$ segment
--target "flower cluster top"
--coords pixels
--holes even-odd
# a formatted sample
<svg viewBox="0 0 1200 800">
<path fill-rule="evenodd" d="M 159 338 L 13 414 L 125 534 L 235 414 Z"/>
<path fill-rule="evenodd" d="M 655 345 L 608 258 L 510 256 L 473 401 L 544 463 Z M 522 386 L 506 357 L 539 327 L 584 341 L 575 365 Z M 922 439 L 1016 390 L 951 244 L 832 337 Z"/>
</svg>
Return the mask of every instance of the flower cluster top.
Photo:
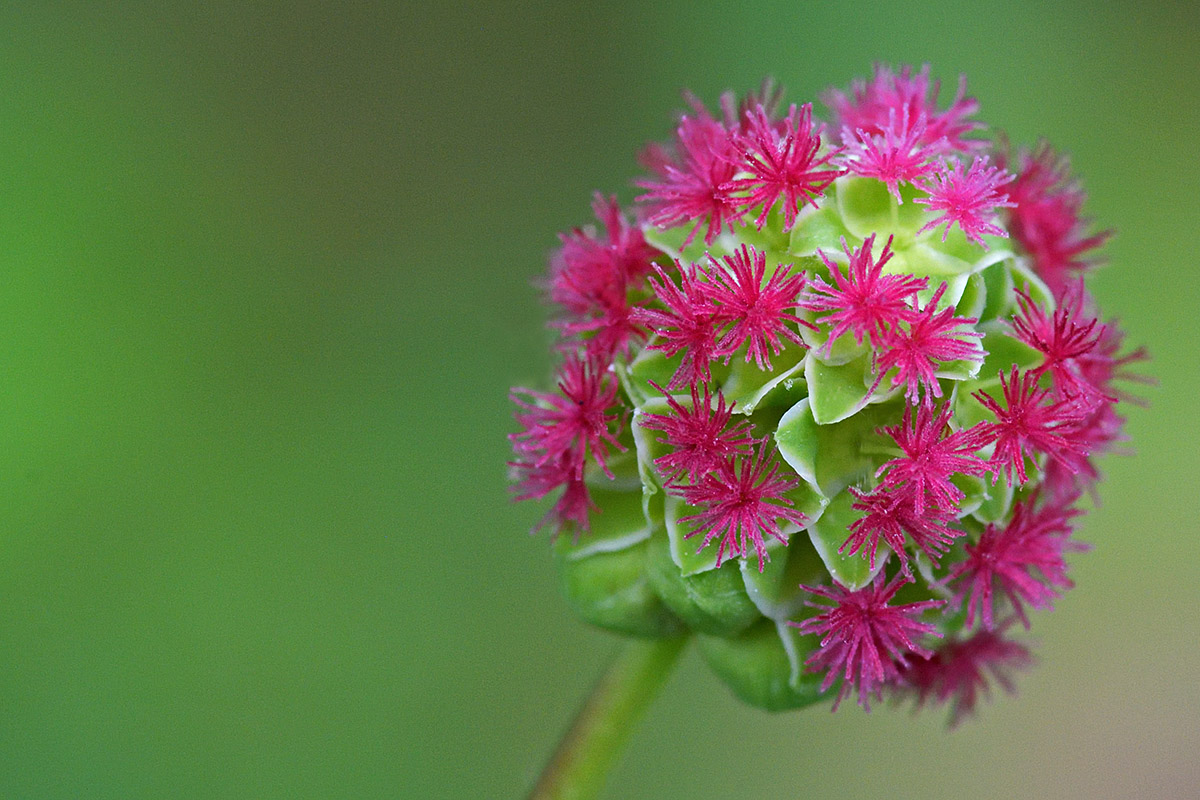
<svg viewBox="0 0 1200 800">
<path fill-rule="evenodd" d="M 1009 687 L 1008 671 L 1030 662 L 1029 649 L 1006 634 L 1070 587 L 1064 554 L 1084 548 L 1072 538 L 1083 499 L 1099 477 L 1094 459 L 1122 438 L 1116 383 L 1143 353 L 1123 351 L 1121 330 L 1101 318 L 1083 282 L 1109 232 L 1095 232 L 1081 213 L 1083 195 L 1064 160 L 1047 146 L 1013 152 L 989 138 L 963 83 L 945 109 L 927 69 L 879 67 L 870 79 L 824 96 L 833 123 L 817 122 L 811 104 L 786 106 L 770 84 L 740 100 L 726 94 L 715 114 L 694 98 L 669 144 L 648 146 L 633 215 L 599 194 L 592 205 L 600 225 L 563 233 L 546 284 L 561 356 L 553 391 L 513 390 L 517 423 L 511 467 L 518 499 L 556 498 L 543 523 L 570 533 L 555 540 L 567 598 L 586 619 L 625 633 L 654 637 L 695 630 L 714 669 L 742 698 L 769 708 L 798 707 L 835 692 L 834 705 L 853 691 L 864 706 L 887 691 L 952 706 L 954 722 L 972 709 L 990 674 Z"/>
</svg>

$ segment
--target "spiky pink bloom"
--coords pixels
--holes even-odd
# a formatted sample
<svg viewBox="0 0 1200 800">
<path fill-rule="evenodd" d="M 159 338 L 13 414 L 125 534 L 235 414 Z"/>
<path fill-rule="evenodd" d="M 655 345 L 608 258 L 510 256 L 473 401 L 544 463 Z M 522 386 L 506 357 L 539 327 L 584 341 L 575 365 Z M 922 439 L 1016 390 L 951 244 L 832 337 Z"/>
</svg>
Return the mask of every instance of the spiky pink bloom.
<svg viewBox="0 0 1200 800">
<path fill-rule="evenodd" d="M 850 174 L 877 179 L 884 182 L 898 202 L 903 202 L 898 187 L 900 181 L 911 183 L 936 170 L 934 158 L 947 148 L 943 140 L 929 144 L 924 143 L 926 125 L 923 119 L 910 120 L 909 109 L 903 108 L 898 116 L 895 110 L 889 110 L 888 124 L 878 134 L 861 129 L 853 131 L 844 128 L 842 135 L 845 151 L 840 163 Z"/>
<path fill-rule="evenodd" d="M 728 186 L 736 174 L 741 158 L 725 125 L 712 118 L 702 107 L 697 107 L 697 117 L 682 117 L 676 134 L 676 145 L 679 161 L 669 160 L 663 154 L 655 165 L 660 172 L 662 181 L 637 180 L 636 185 L 648 191 L 636 199 L 647 205 L 649 222 L 660 227 L 671 227 L 696 222 L 684 243 L 690 243 L 701 223 L 706 223 L 705 243 L 710 245 L 722 230 L 740 221 L 745 212 L 739 208 L 739 200 Z"/>
<path fill-rule="evenodd" d="M 925 402 L 931 404 L 933 397 L 942 397 L 942 391 L 936 376 L 938 362 L 957 360 L 982 362 L 985 354 L 977 341 L 983 334 L 972 330 L 962 331 L 955 330 L 964 325 L 973 325 L 977 320 L 973 318 L 956 317 L 952 305 L 938 312 L 937 305 L 948 285 L 943 282 L 923 308 L 914 308 L 905 315 L 906 326 L 898 326 L 891 329 L 881 338 L 876 362 L 879 376 L 894 368 L 898 371 L 892 379 L 892 386 L 906 385 L 905 398 L 912 404 L 918 401 L 920 387 L 925 386 Z"/>
<path fill-rule="evenodd" d="M 825 349 L 830 353 L 834 340 L 849 330 L 860 346 L 868 334 L 876 340 L 898 324 L 909 310 L 909 300 L 926 287 L 927 279 L 897 274 L 884 276 L 883 269 L 892 256 L 890 235 L 877 261 L 871 257 L 876 234 L 866 238 L 861 246 L 852 252 L 843 236 L 842 247 L 849 261 L 844 274 L 839 265 L 821 251 L 817 251 L 831 274 L 834 285 L 827 284 L 818 275 L 808 282 L 808 291 L 801 301 L 801 306 L 818 313 L 825 312 L 825 316 L 819 320 L 823 324 L 832 325 Z"/>
<path fill-rule="evenodd" d="M 1088 455 L 1087 442 L 1080 425 L 1086 413 L 1078 404 L 1068 401 L 1051 401 L 1049 390 L 1039 388 L 1037 372 L 1030 370 L 1020 375 L 1015 364 L 1006 378 L 1002 370 L 999 374 L 1005 405 L 1001 406 L 994 398 L 981 391 L 974 392 L 973 396 L 996 416 L 997 423 L 984 423 L 989 434 L 995 441 L 994 455 L 990 463 L 997 472 L 1004 471 L 1008 485 L 1012 485 L 1014 476 L 1023 484 L 1027 479 L 1025 459 L 1035 452 L 1044 453 L 1068 469 L 1078 470 L 1078 460 Z"/>
<path fill-rule="evenodd" d="M 951 227 L 957 224 L 969 240 L 983 245 L 983 234 L 1007 237 L 1007 232 L 997 224 L 997 208 L 1015 206 L 998 190 L 1014 178 L 1001 167 L 988 167 L 988 156 L 977 156 L 964 174 L 962 163 L 955 159 L 942 163 L 931 177 L 917 181 L 917 186 L 928 193 L 929 197 L 917 198 L 914 202 L 928 206 L 929 210 L 942 213 L 923 226 L 919 233 L 945 223 L 941 241 L 945 241 Z"/>
<path fill-rule="evenodd" d="M 900 557 L 902 574 L 912 576 L 908 554 L 905 547 L 906 537 L 936 566 L 955 538 L 962 536 L 962 531 L 949 527 L 954 518 L 954 513 L 937 508 L 931 508 L 920 514 L 915 512 L 910 498 L 901 492 L 893 492 L 881 487 L 868 493 L 849 486 L 849 491 L 855 499 L 852 508 L 866 513 L 850 525 L 848 537 L 839 548 L 838 552 L 853 555 L 862 551 L 869 560 L 870 568 L 874 569 L 878 544 L 881 538 Z"/>
<path fill-rule="evenodd" d="M 764 284 L 766 265 L 765 253 L 744 245 L 740 249 L 718 261 L 710 255 L 710 268 L 706 274 L 709 280 L 707 295 L 714 308 L 715 318 L 719 325 L 732 325 L 718 341 L 712 355 L 725 357 L 727 363 L 732 355 L 747 342 L 746 362 L 753 360 L 762 370 L 771 370 L 770 356 L 779 354 L 783 347 L 781 336 L 804 348 L 803 338 L 787 323 L 802 324 L 816 331 L 816 326 L 789 312 L 798 306 L 799 296 L 805 285 L 805 273 L 789 274 L 790 265 L 778 267 Z"/>
<path fill-rule="evenodd" d="M 902 673 L 896 690 L 898 694 L 913 696 L 918 709 L 929 703 L 939 706 L 950 703 L 949 728 L 954 729 L 966 718 L 974 714 L 980 697 L 991 700 L 990 682 L 994 680 L 1007 694 L 1015 693 L 1014 671 L 1026 669 L 1033 665 L 1032 654 L 1026 646 L 1003 636 L 1011 622 L 1011 618 L 994 630 L 980 630 L 965 638 L 955 637 L 941 644 L 928 659 L 913 659 Z"/>
<path fill-rule="evenodd" d="M 1021 150 L 1016 156 L 1015 178 L 1008 188 L 1009 199 L 1015 204 L 1009 213 L 1009 229 L 1013 237 L 1032 254 L 1036 271 L 1056 295 L 1065 289 L 1071 279 L 1096 265 L 1096 258 L 1088 253 L 1103 245 L 1112 234 L 1110 230 L 1088 235 L 1089 221 L 1079 216 L 1086 196 L 1077 182 L 1070 177 L 1069 160 L 1055 154 L 1047 144 L 1043 143 L 1034 151 Z M 1007 157 L 1001 152 L 1001 162 Z"/>
<path fill-rule="evenodd" d="M 899 575 L 886 585 L 881 571 L 871 584 L 857 591 L 851 591 L 839 585 L 813 587 L 802 585 L 801 589 L 834 602 L 832 607 L 808 601 L 810 607 L 822 609 L 822 613 L 798 623 L 788 622 L 804 634 L 822 634 L 819 648 L 805 663 L 813 671 L 827 671 L 820 690 L 825 692 L 840 677 L 844 680 L 833 705 L 834 711 L 852 689 L 856 689 L 860 706 L 868 710 L 870 698 L 880 699 L 883 685 L 898 680 L 901 668 L 907 666 L 909 653 L 927 658 L 933 653 L 915 641 L 922 635 L 942 636 L 934 624 L 921 622 L 918 618 L 924 611 L 944 605 L 943 601 L 932 600 L 893 606 L 888 604 L 904 581 Z"/>
<path fill-rule="evenodd" d="M 533 528 L 531 534 L 550 524 L 556 537 L 564 525 L 573 524 L 577 534 L 589 528 L 589 512 L 594 508 L 582 477 L 578 473 L 578 464 L 582 459 L 571 451 L 567 451 L 550 460 L 520 459 L 508 463 L 514 483 L 513 490 L 515 500 L 539 499 L 560 488 L 565 489 L 554 505 Z"/>
<path fill-rule="evenodd" d="M 620 451 L 625 449 L 618 441 L 610 427 L 620 419 L 606 412 L 616 403 L 617 384 L 612 375 L 598 363 L 568 353 L 560 369 L 558 381 L 559 395 L 517 388 L 509 394 L 513 402 L 522 409 L 514 415 L 525 430 L 510 436 L 516 452 L 531 459 L 532 465 L 540 467 L 569 455 L 574 476 L 581 479 L 588 452 L 611 478 L 606 462 L 610 445 Z"/>
<path fill-rule="evenodd" d="M 646 413 L 639 418 L 641 427 L 664 432 L 667 444 L 673 451 L 654 460 L 662 471 L 667 484 L 672 485 L 685 477 L 692 482 L 698 481 L 703 474 L 720 469 L 730 458 L 747 453 L 756 440 L 750 434 L 750 423 L 744 419 L 730 425 L 735 403 L 727 404 L 723 395 L 718 390 L 714 398 L 706 384 L 701 395 L 696 383 L 691 384 L 691 408 L 686 408 L 664 389 L 653 383 L 654 387 L 664 394 L 671 412 L 667 414 Z"/>
<path fill-rule="evenodd" d="M 586 336 L 585 345 L 590 353 L 602 361 L 610 361 L 613 354 L 626 350 L 633 340 L 643 334 L 629 319 L 628 290 L 640 286 L 659 252 L 646 242 L 640 229 L 628 223 L 615 200 L 596 193 L 592 208 L 605 231 L 602 237 L 595 230 L 578 228 L 561 236 L 562 246 L 552 259 L 548 288 L 550 299 L 567 309 L 569 316 L 553 324 L 568 336 Z"/>
<path fill-rule="evenodd" d="M 966 558 L 957 564 L 940 583 L 944 585 L 954 584 L 955 595 L 953 601 L 957 605 L 967 599 L 966 625 L 973 626 L 977 612 L 985 629 L 995 629 L 994 597 L 997 588 L 1007 597 L 1015 612 L 1026 628 L 1030 626 L 1023 603 L 1035 609 L 1049 609 L 1060 592 L 1074 586 L 1067 573 L 1064 552 L 1086 550 L 1088 546 L 1071 540 L 1071 519 L 1081 513 L 1060 502 L 1047 503 L 1035 509 L 1038 497 L 1014 504 L 1013 516 L 1007 526 L 988 525 L 977 543 L 965 546 Z"/>
<path fill-rule="evenodd" d="M 1039 375 L 1049 373 L 1052 378 L 1055 396 L 1059 399 L 1081 398 L 1088 404 L 1106 399 L 1101 388 L 1090 383 L 1081 372 L 1081 359 L 1096 349 L 1105 330 L 1096 317 L 1082 319 L 1083 289 L 1079 283 L 1063 291 L 1056 309 L 1050 315 L 1024 291 L 1016 290 L 1018 310 L 1010 323 L 1017 338 L 1043 354 L 1045 361 L 1033 370 Z"/>
<path fill-rule="evenodd" d="M 941 81 L 930 81 L 929 65 L 925 65 L 914 75 L 910 66 L 903 66 L 898 74 L 885 66 L 877 63 L 870 83 L 859 79 L 852 84 L 852 98 L 837 90 L 830 90 L 822 99 L 834 112 L 839 124 L 851 130 L 862 129 L 870 133 L 881 133 L 889 121 L 889 113 L 906 109 L 911 121 L 923 120 L 925 126 L 924 143 L 944 142 L 945 151 L 967 151 L 986 146 L 986 141 L 963 139 L 965 135 L 982 127 L 981 123 L 966 119 L 978 110 L 978 101 L 966 96 L 965 77 L 960 77 L 957 94 L 947 109 L 939 110 L 937 104 Z"/>
<path fill-rule="evenodd" d="M 649 284 L 657 299 L 665 309 L 636 307 L 631 316 L 634 321 L 647 327 L 659 336 L 660 340 L 649 345 L 649 349 L 660 350 L 668 357 L 682 353 L 682 361 L 667 386 L 669 390 L 710 379 L 710 362 L 715 355 L 716 319 L 708 285 L 700 281 L 695 267 L 676 260 L 675 264 L 680 275 L 680 285 L 676 285 L 659 266 L 653 266 L 658 280 L 651 276 Z"/>
<path fill-rule="evenodd" d="M 696 484 L 674 489 L 688 504 L 701 507 L 702 511 L 679 520 L 696 524 L 685 538 L 702 534 L 703 541 L 697 552 L 703 551 L 714 539 L 719 539 L 717 565 L 730 556 L 746 556 L 751 545 L 757 555 L 760 573 L 766 561 L 765 537 L 769 536 L 786 545 L 788 539 L 781 532 L 780 520 L 803 526 L 807 521 L 806 516 L 792 506 L 792 500 L 783 495 L 800 484 L 797 478 L 780 476 L 773 448 L 761 441 L 753 455 L 726 459 L 716 471 L 704 474 Z"/>
<path fill-rule="evenodd" d="M 891 437 L 905 455 L 882 464 L 876 475 L 882 475 L 881 485 L 910 500 L 913 512 L 920 517 L 929 505 L 946 512 L 954 512 L 965 495 L 951 480 L 953 474 L 982 475 L 989 469 L 987 464 L 973 452 L 990 443 L 981 424 L 969 429 L 947 433 L 952 412 L 951 403 L 943 403 L 936 416 L 928 403 L 918 406 L 914 417 L 912 405 L 906 406 L 902 423 L 896 426 L 885 427 L 880 430 Z"/>
<path fill-rule="evenodd" d="M 761 230 L 778 198 L 783 197 L 784 231 L 790 230 L 794 224 L 799 208 L 808 202 L 816 207 L 816 199 L 843 170 L 819 168 L 829 163 L 836 150 L 817 157 L 821 144 L 820 130 L 811 120 L 811 104 L 805 104 L 798 109 L 793 104 L 781 123 L 773 121 L 762 106 L 755 104 L 746 113 L 745 132 L 735 136 L 735 143 L 743 158 L 742 169 L 750 173 L 750 177 L 733 180 L 724 188 L 736 192 L 748 192 L 739 201 L 740 208 L 747 211 L 758 205 L 762 208 L 754 224 Z"/>
</svg>

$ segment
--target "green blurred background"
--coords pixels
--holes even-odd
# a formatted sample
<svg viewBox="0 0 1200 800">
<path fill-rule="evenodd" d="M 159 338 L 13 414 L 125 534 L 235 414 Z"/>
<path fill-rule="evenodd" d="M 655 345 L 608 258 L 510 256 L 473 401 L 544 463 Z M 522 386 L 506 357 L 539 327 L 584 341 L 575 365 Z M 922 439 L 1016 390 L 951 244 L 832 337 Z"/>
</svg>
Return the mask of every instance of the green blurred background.
<svg viewBox="0 0 1200 800">
<path fill-rule="evenodd" d="M 0 798 L 510 798 L 526 790 L 617 640 L 574 621 L 558 595 L 546 538 L 525 535 L 542 509 L 507 502 L 508 385 L 541 382 L 549 369 L 543 308 L 532 286 L 559 231 L 587 221 L 593 189 L 630 197 L 639 146 L 668 134 L 682 86 L 713 102 L 723 88 L 745 91 L 774 74 L 798 102 L 869 72 L 872 61 L 930 63 L 950 88 L 963 72 L 986 120 L 1027 144 L 1044 135 L 1070 153 L 1091 194 L 1089 213 L 1120 231 L 1092 288 L 1154 357 L 1150 410 L 1129 409 L 1135 459 L 1108 458 L 1102 505 L 1083 527 L 1095 550 L 1074 560 L 1077 589 L 1034 623 L 1040 665 L 973 723 L 948 735 L 940 713 L 814 709 L 775 717 L 740 706 L 690 652 L 611 777 L 609 798 L 838 797 L 1182 798 L 1200 793 L 1200 551 L 1196 341 L 1200 107 L 1200 14 L 1194 4 L 891 3 L 885 13 L 857 3 L 617 3 L 576 8 L 552 1 L 503 4 L 208 4 L 8 5 L 0 13 L 0 438 Z"/>
</svg>

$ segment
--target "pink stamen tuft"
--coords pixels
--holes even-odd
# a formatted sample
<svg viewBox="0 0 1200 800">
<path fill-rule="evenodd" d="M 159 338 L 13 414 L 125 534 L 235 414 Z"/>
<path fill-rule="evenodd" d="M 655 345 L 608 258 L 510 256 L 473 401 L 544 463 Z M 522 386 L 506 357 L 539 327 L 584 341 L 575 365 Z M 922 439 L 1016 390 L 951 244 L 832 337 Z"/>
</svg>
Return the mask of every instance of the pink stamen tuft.
<svg viewBox="0 0 1200 800">
<path fill-rule="evenodd" d="M 728 186 L 737 172 L 741 158 L 725 125 L 715 120 L 701 106 L 695 118 L 684 116 L 677 130 L 676 147 L 680 161 L 671 160 L 663 150 L 655 150 L 651 166 L 663 177 L 661 181 L 636 181 L 636 185 L 649 191 L 638 197 L 638 201 L 647 204 L 649 223 L 665 228 L 696 222 L 684 243 L 690 243 L 701 223 L 707 224 L 704 242 L 711 245 L 723 228 L 732 229 L 733 224 L 740 221 L 745 212 L 739 208 L 739 200 Z"/>
<path fill-rule="evenodd" d="M 779 354 L 783 347 L 781 336 L 804 348 L 804 340 L 787 323 L 803 324 L 815 331 L 817 327 L 789 312 L 797 306 L 805 281 L 804 273 L 789 274 L 789 266 L 779 266 L 765 283 L 766 254 L 744 245 L 732 255 L 723 257 L 720 262 L 710 256 L 710 268 L 707 273 L 710 284 L 708 293 L 718 324 L 732 326 L 717 342 L 713 355 L 725 357 L 727 364 L 732 354 L 748 343 L 745 361 L 753 361 L 763 370 L 771 370 L 770 356 Z"/>
<path fill-rule="evenodd" d="M 1015 206 L 998 190 L 1014 178 L 1000 167 L 989 167 L 987 155 L 975 158 L 965 173 L 957 158 L 941 165 L 933 176 L 916 182 L 919 187 L 930 195 L 924 198 L 917 198 L 914 202 L 928 206 L 930 210 L 942 214 L 921 227 L 919 233 L 945 223 L 941 241 L 945 241 L 951 227 L 957 224 L 969 240 L 982 245 L 984 234 L 1007 237 L 1007 232 L 996 223 L 996 208 Z"/>
<path fill-rule="evenodd" d="M 897 693 L 914 696 L 917 709 L 929 703 L 939 706 L 950 703 L 949 729 L 954 729 L 966 718 L 974 714 L 980 697 L 991 699 L 990 682 L 995 681 L 1007 694 L 1015 693 L 1015 683 L 1010 673 L 1032 667 L 1033 660 L 1030 650 L 1022 644 L 1005 638 L 1005 631 L 1011 624 L 1012 618 L 993 630 L 980 630 L 965 638 L 954 638 L 940 645 L 928 659 L 913 659 L 901 675 Z"/>
<path fill-rule="evenodd" d="M 915 641 L 924 634 L 941 636 L 934 625 L 920 621 L 919 617 L 924 611 L 943 605 L 943 601 L 933 600 L 893 606 L 887 605 L 904 582 L 900 575 L 885 586 L 880 572 L 871 584 L 855 592 L 838 585 L 800 588 L 833 602 L 832 607 L 810 602 L 808 606 L 821 609 L 822 613 L 798 623 L 788 622 L 803 634 L 823 635 L 819 647 L 805 663 L 811 670 L 827 672 L 820 688 L 825 692 L 841 676 L 843 683 L 832 706 L 835 711 L 842 700 L 853 690 L 857 691 L 859 705 L 869 711 L 870 698 L 880 699 L 883 685 L 897 680 L 911 653 L 928 659 L 933 653 Z"/>
<path fill-rule="evenodd" d="M 973 330 L 955 331 L 959 326 L 975 324 L 976 319 L 956 317 L 952 306 L 937 312 L 937 304 L 948 286 L 943 282 L 923 308 L 912 309 L 905 316 L 908 327 L 897 326 L 886 333 L 880 345 L 877 358 L 877 370 L 881 376 L 894 367 L 897 371 L 892 381 L 893 386 L 905 385 L 908 403 L 918 402 L 920 386 L 925 388 L 925 403 L 932 404 L 933 397 L 942 397 L 942 391 L 936 376 L 936 367 L 939 362 L 957 360 L 983 362 L 984 353 L 977 340 L 983 335 Z"/>
<path fill-rule="evenodd" d="M 954 604 L 967 600 L 967 625 L 972 626 L 978 613 L 987 630 L 995 629 L 994 594 L 997 588 L 1007 597 L 1015 612 L 1026 628 L 1030 626 L 1023 603 L 1035 609 L 1049 609 L 1060 591 L 1074 586 L 1066 574 L 1065 552 L 1086 550 L 1088 546 L 1071 540 L 1071 519 L 1081 513 L 1064 503 L 1049 503 L 1034 511 L 1037 497 L 1015 504 L 1011 521 L 1004 528 L 989 524 L 975 545 L 965 545 L 966 558 L 952 569 L 941 584 L 955 584 Z"/>
<path fill-rule="evenodd" d="M 768 536 L 786 545 L 788 538 L 781 533 L 779 519 L 802 527 L 808 520 L 783 494 L 799 485 L 799 479 L 780 476 L 778 464 L 774 457 L 774 449 L 761 441 L 752 457 L 746 455 L 726 459 L 718 470 L 704 474 L 696 484 L 674 489 L 688 504 L 701 507 L 701 511 L 679 521 L 696 523 L 687 537 L 702 535 L 703 541 L 697 552 L 703 551 L 714 539 L 719 539 L 717 565 L 730 556 L 746 556 L 751 546 L 757 555 L 760 573 L 764 568 L 766 559 L 765 540 Z"/>
<path fill-rule="evenodd" d="M 838 169 L 818 169 L 828 163 L 836 151 L 818 157 L 821 141 L 819 127 L 814 125 L 811 118 L 811 104 L 805 104 L 798 109 L 793 104 L 781 123 L 772 121 L 763 106 L 755 104 L 745 114 L 745 132 L 735 136 L 735 143 L 742 156 L 742 168 L 750 173 L 750 177 L 731 181 L 725 188 L 735 192 L 748 192 L 738 203 L 744 212 L 761 205 L 761 211 L 754 225 L 761 230 L 778 198 L 783 197 L 784 231 L 790 230 L 794 224 L 799 208 L 808 202 L 816 207 L 816 200 L 834 179 L 844 172 Z"/>
<path fill-rule="evenodd" d="M 701 396 L 696 383 L 691 385 L 691 409 L 686 408 L 664 389 L 652 383 L 654 387 L 664 394 L 672 413 L 666 414 L 647 413 L 639 417 L 641 427 L 665 432 L 667 444 L 673 451 L 654 460 L 663 472 L 666 484 L 670 486 L 685 478 L 692 482 L 698 481 L 704 474 L 718 470 L 731 458 L 748 453 L 755 441 L 750 434 L 750 423 L 743 419 L 730 426 L 734 408 L 734 403 L 727 404 L 719 390 L 714 398 L 706 385 Z"/>
<path fill-rule="evenodd" d="M 877 261 L 871 256 L 876 234 L 872 234 L 853 253 L 843 237 L 842 246 L 849 262 L 844 273 L 839 265 L 819 250 L 818 254 L 830 271 L 834 284 L 830 286 L 817 276 L 808 282 L 808 292 L 800 303 L 802 307 L 825 315 L 819 322 L 832 326 L 824 350 L 828 353 L 832 351 L 833 342 L 845 332 L 850 331 L 858 344 L 862 345 L 866 336 L 879 339 L 899 323 L 909 311 L 909 300 L 926 287 L 927 279 L 897 274 L 884 276 L 883 269 L 892 256 L 890 235 Z"/>
</svg>

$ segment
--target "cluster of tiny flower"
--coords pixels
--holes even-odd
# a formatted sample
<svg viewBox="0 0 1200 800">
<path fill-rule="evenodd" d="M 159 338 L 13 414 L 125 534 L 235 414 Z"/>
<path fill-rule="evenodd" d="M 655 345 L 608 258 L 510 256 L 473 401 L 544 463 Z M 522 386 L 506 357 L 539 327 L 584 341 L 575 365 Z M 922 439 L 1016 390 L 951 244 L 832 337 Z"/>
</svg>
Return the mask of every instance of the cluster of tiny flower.
<svg viewBox="0 0 1200 800">
<path fill-rule="evenodd" d="M 954 723 L 971 711 L 992 677 L 1009 690 L 1009 671 L 1030 663 L 1029 649 L 1005 635 L 1015 620 L 1029 627 L 1027 608 L 1046 609 L 1070 585 L 1064 554 L 1084 548 L 1071 538 L 1079 500 L 1099 478 L 1093 459 L 1121 438 L 1117 382 L 1142 352 L 1122 353 L 1122 335 L 1112 322 L 1101 322 L 1082 283 L 1108 233 L 1092 233 L 1080 213 L 1084 195 L 1049 147 L 1015 153 L 985 137 L 963 83 L 945 110 L 927 70 L 876 68 L 871 79 L 825 96 L 839 134 L 829 137 L 807 103 L 780 111 L 780 95 L 768 84 L 739 103 L 727 94 L 716 117 L 693 98 L 670 146 L 651 145 L 642 160 L 654 177 L 642 181 L 634 225 L 613 199 L 597 195 L 593 208 L 603 230 L 578 228 L 564 235 L 551 263 L 547 295 L 561 309 L 557 393 L 514 389 L 518 425 L 511 467 L 519 500 L 561 493 L 543 521 L 586 540 L 590 524 L 604 515 L 589 486 L 620 485 L 632 462 L 644 502 L 645 535 L 691 539 L 714 558 L 700 567 L 676 559 L 684 577 L 738 558 L 748 587 L 771 559 L 800 546 L 817 549 L 828 579 L 796 586 L 804 601 L 782 618 L 773 605 L 762 614 L 810 642 L 803 667 L 822 675 L 821 694 L 842 680 L 833 707 L 853 691 L 864 708 L 886 690 L 924 702 L 951 703 Z M 840 501 L 850 510 L 829 548 L 818 520 Z M 628 535 L 608 549 L 636 546 L 641 539 Z"/>
</svg>

